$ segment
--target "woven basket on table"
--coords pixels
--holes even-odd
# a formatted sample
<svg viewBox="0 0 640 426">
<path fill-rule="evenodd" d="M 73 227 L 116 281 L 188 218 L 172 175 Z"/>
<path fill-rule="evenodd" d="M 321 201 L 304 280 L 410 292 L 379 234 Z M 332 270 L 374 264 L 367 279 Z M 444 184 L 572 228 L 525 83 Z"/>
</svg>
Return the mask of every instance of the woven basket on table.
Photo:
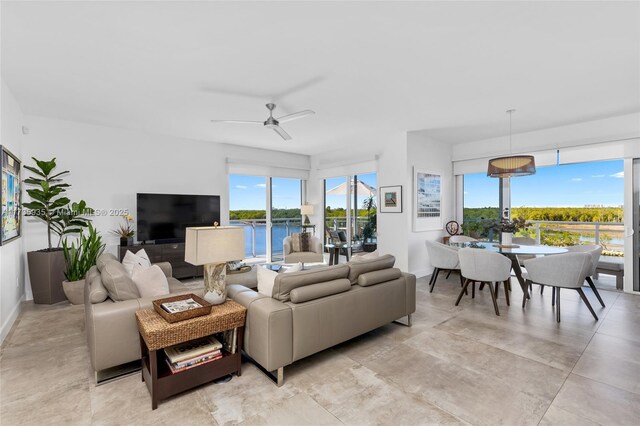
<svg viewBox="0 0 640 426">
<path fill-rule="evenodd" d="M 157 350 L 183 342 L 196 339 L 239 327 L 244 326 L 246 314 L 246 308 L 231 299 L 222 304 L 214 306 L 210 314 L 170 324 L 152 309 L 141 310 L 136 312 L 136 318 L 140 332 L 149 350 Z"/>
</svg>

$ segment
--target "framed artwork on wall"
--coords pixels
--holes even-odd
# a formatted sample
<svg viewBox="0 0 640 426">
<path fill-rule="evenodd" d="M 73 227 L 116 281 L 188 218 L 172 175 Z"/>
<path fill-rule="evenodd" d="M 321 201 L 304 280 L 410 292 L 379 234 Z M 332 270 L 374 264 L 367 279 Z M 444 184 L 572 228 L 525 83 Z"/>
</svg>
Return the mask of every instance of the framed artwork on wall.
<svg viewBox="0 0 640 426">
<path fill-rule="evenodd" d="M 0 241 L 0 246 L 20 237 L 21 233 L 21 188 L 20 169 L 21 163 L 19 159 L 8 151 L 5 147 L 0 146 L 0 161 L 1 179 L 2 179 L 0 192 L 1 206 Z"/>
<path fill-rule="evenodd" d="M 414 167 L 413 192 L 413 232 L 419 232 L 437 230 L 442 230 L 443 226 L 442 217 L 442 173 L 423 170 Z"/>
<path fill-rule="evenodd" d="M 395 186 L 388 186 L 379 188 L 380 197 L 379 204 L 379 209 L 380 213 L 402 213 L 403 204 L 402 199 L 402 185 L 397 185 Z"/>
</svg>

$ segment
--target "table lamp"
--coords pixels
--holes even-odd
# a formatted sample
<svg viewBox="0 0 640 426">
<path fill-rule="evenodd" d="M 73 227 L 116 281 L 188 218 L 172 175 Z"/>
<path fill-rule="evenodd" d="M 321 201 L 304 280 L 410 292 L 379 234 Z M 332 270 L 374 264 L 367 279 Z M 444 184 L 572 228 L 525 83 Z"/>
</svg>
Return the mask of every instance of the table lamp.
<svg viewBox="0 0 640 426">
<path fill-rule="evenodd" d="M 305 225 L 309 225 L 310 221 L 308 215 L 313 215 L 314 213 L 314 209 L 313 205 L 309 204 L 303 204 L 305 205 L 301 205 L 301 214 L 305 216 L 304 223 Z"/>
<path fill-rule="evenodd" d="M 226 299 L 226 262 L 243 259 L 245 255 L 244 229 L 240 227 L 224 226 L 212 226 L 210 227 L 186 227 L 185 261 L 194 265 L 204 265 L 204 299 L 215 305 L 224 303 Z"/>
</svg>

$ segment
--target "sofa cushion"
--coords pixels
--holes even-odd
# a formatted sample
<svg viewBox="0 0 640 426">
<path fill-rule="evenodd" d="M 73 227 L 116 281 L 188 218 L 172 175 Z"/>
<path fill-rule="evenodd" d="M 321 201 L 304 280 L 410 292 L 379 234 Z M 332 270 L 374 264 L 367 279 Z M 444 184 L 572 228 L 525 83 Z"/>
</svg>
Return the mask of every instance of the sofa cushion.
<svg viewBox="0 0 640 426">
<path fill-rule="evenodd" d="M 113 254 L 109 253 L 102 253 L 97 259 L 96 264 L 98 271 L 102 272 L 102 270 L 105 264 L 110 261 L 118 261 L 118 260 Z"/>
<path fill-rule="evenodd" d="M 140 265 L 134 265 L 131 277 L 141 297 L 145 298 L 154 297 L 159 297 L 167 295 L 170 293 L 167 278 L 162 270 L 159 266 L 155 265 L 146 268 Z"/>
<path fill-rule="evenodd" d="M 278 274 L 275 279 L 272 293 L 272 297 L 283 302 L 290 300 L 290 293 L 293 289 L 310 285 L 343 278 L 347 278 L 350 268 L 346 265 L 337 265 L 335 266 L 325 267 L 284 274 Z"/>
<path fill-rule="evenodd" d="M 102 282 L 107 291 L 110 298 L 115 301 L 122 301 L 131 299 L 135 299 L 140 297 L 139 293 L 135 284 L 121 263 L 117 261 L 109 261 L 104 264 L 101 273 Z"/>
<path fill-rule="evenodd" d="M 369 286 L 384 282 L 393 280 L 401 277 L 402 274 L 399 268 L 389 268 L 385 269 L 363 273 L 359 276 L 357 280 L 357 284 L 363 287 Z"/>
<path fill-rule="evenodd" d="M 291 302 L 296 303 L 301 303 L 325 297 L 331 295 L 341 293 L 347 291 L 351 288 L 351 284 L 348 279 L 345 278 L 306 286 L 293 289 L 290 293 Z"/>
<path fill-rule="evenodd" d="M 92 266 L 87 273 L 85 280 L 88 284 L 89 300 L 92 304 L 104 302 L 108 297 L 108 293 L 106 289 L 102 283 L 101 275 L 96 266 Z"/>
<path fill-rule="evenodd" d="M 376 271 L 393 267 L 395 262 L 395 257 L 389 254 L 370 259 L 371 260 L 353 262 L 353 261 L 347 263 L 350 269 L 348 277 L 352 284 L 356 284 L 360 275 L 367 272 Z"/>
<path fill-rule="evenodd" d="M 278 273 L 260 265 L 256 266 L 257 270 L 257 288 L 259 293 L 269 297 L 273 296 L 272 295 L 275 280 L 278 275 Z"/>
<path fill-rule="evenodd" d="M 379 255 L 378 250 L 368 253 L 362 253 L 354 254 L 351 259 L 352 262 L 361 262 L 374 259 L 378 259 Z"/>
</svg>

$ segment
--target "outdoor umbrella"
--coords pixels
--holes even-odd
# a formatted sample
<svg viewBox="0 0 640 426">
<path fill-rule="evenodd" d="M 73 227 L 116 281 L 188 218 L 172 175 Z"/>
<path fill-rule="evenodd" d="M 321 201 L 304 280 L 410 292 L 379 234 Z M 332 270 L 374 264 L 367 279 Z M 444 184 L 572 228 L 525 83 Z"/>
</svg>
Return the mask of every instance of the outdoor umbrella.
<svg viewBox="0 0 640 426">
<path fill-rule="evenodd" d="M 354 185 L 354 181 L 355 180 L 351 179 L 351 194 L 357 193 L 360 196 L 369 196 L 376 195 L 376 189 L 365 183 L 359 180 L 357 181 L 357 185 Z M 347 195 L 347 186 L 346 182 L 344 182 L 327 191 L 327 195 Z"/>
</svg>

